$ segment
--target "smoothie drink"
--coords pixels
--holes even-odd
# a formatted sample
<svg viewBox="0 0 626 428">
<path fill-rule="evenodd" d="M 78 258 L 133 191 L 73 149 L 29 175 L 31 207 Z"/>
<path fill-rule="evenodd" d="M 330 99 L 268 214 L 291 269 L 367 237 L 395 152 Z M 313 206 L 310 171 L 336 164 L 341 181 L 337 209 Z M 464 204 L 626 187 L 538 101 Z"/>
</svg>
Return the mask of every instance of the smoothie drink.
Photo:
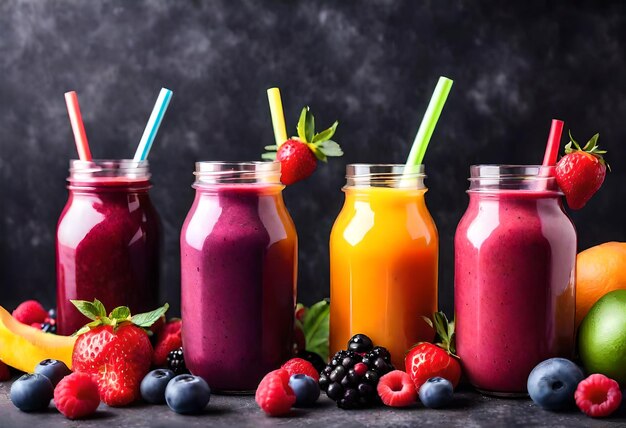
<svg viewBox="0 0 626 428">
<path fill-rule="evenodd" d="M 466 374 L 473 385 L 484 392 L 500 394 L 525 394 L 528 374 L 536 364 L 548 358 L 557 356 L 572 358 L 574 346 L 576 232 L 572 223 L 563 210 L 560 193 L 547 167 L 472 166 L 471 172 L 468 209 L 458 225 L 455 238 L 455 303 L 457 342 L 457 351 Z"/>
<path fill-rule="evenodd" d="M 196 167 L 196 197 L 183 226 L 181 236 L 181 268 L 182 316 L 185 321 L 183 337 L 186 364 L 192 373 L 203 377 L 216 390 L 227 392 L 252 392 L 266 373 L 277 368 L 291 356 L 292 349 L 297 267 L 297 238 L 294 225 L 283 201 L 280 181 L 280 162 L 248 163 L 199 162 Z"/>
<path fill-rule="evenodd" d="M 100 299 L 106 308 L 128 305 L 133 313 L 147 312 L 158 305 L 160 234 L 159 218 L 147 192 L 150 187 L 147 161 L 124 161 L 72 161 L 69 180 L 69 198 L 58 222 L 56 240 L 56 253 L 58 332 L 65 335 L 71 334 L 89 321 L 71 304 L 70 299 L 89 300 Z"/>
<path fill-rule="evenodd" d="M 330 330 L 330 355 L 344 348 L 351 336 L 358 333 L 365 333 L 378 345 L 386 347 L 390 352 L 394 366 L 403 367 L 404 354 L 415 342 L 432 340 L 434 332 L 420 316 L 431 316 L 437 309 L 438 234 L 432 218 L 426 206 L 423 167 L 403 176 L 404 165 L 348 165 L 344 205 L 332 229 L 330 243 L 331 301 Z"/>
</svg>

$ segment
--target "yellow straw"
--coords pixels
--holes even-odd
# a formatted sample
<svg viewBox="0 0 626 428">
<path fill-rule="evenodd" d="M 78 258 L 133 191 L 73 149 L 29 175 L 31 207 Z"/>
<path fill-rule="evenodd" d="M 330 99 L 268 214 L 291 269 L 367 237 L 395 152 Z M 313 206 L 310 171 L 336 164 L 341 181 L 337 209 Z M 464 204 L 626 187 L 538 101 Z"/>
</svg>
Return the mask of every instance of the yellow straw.
<svg viewBox="0 0 626 428">
<path fill-rule="evenodd" d="M 276 145 L 279 146 L 287 140 L 287 135 L 281 97 L 279 88 L 274 87 L 267 90 L 268 100 L 269 100 L 273 129 L 275 137 Z"/>
</svg>

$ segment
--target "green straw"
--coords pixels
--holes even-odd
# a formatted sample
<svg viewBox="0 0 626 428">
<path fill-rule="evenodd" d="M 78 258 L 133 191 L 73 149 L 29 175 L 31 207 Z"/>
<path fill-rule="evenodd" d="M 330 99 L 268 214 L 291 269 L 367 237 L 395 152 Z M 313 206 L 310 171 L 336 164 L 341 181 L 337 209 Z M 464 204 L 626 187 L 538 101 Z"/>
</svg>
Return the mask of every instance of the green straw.
<svg viewBox="0 0 626 428">
<path fill-rule="evenodd" d="M 434 91 L 425 114 L 419 128 L 408 157 L 405 168 L 408 169 L 421 164 L 438 120 L 442 111 L 453 83 L 451 79 L 441 76 Z"/>
</svg>

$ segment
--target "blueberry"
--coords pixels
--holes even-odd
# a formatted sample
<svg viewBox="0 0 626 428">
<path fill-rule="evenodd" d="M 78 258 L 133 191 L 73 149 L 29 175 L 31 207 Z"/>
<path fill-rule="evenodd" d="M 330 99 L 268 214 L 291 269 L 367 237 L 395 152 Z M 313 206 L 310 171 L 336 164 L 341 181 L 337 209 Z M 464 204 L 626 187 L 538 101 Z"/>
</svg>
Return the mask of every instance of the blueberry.
<svg viewBox="0 0 626 428">
<path fill-rule="evenodd" d="M 168 384 L 171 379 L 174 378 L 174 372 L 168 369 L 157 369 L 148 373 L 143 379 L 140 385 L 140 390 L 142 398 L 147 402 L 153 404 L 161 404 L 165 403 L 165 391 Z"/>
<path fill-rule="evenodd" d="M 165 400 L 170 409 L 177 413 L 186 414 L 198 413 L 204 409 L 209 402 L 211 393 L 210 388 L 206 381 L 200 377 L 189 374 L 181 374 L 170 380 L 165 390 Z"/>
<path fill-rule="evenodd" d="M 360 353 L 365 353 L 371 351 L 373 348 L 373 343 L 371 339 L 367 336 L 363 334 L 356 334 L 349 340 L 348 345 L 348 350 Z"/>
<path fill-rule="evenodd" d="M 47 408 L 53 396 L 54 389 L 50 380 L 42 374 L 34 373 L 36 374 L 24 374 L 11 385 L 10 392 L 10 398 L 14 405 L 19 409 L 25 412 L 40 411 Z"/>
<path fill-rule="evenodd" d="M 41 374 L 45 376 L 49 379 L 53 386 L 55 386 L 67 375 L 71 374 L 71 370 L 66 366 L 64 362 L 52 359 L 47 359 L 42 361 L 35 367 L 34 372 Z"/>
<path fill-rule="evenodd" d="M 419 389 L 419 397 L 421 401 L 426 407 L 433 408 L 440 408 L 444 407 L 452 401 L 453 395 L 453 387 L 451 382 L 446 379 L 439 377 L 434 377 L 427 380 Z"/>
<path fill-rule="evenodd" d="M 574 404 L 574 394 L 578 384 L 584 379 L 584 375 L 581 369 L 575 363 L 563 358 L 551 358 L 540 363 L 532 370 L 528 378 L 527 385 L 528 392 L 532 400 L 541 407 L 548 410 L 556 410 L 563 409 Z"/>
<path fill-rule="evenodd" d="M 320 389 L 318 383 L 312 377 L 301 374 L 295 374 L 290 377 L 289 384 L 296 396 L 295 407 L 304 407 L 313 405 L 318 400 L 320 393 Z"/>
</svg>

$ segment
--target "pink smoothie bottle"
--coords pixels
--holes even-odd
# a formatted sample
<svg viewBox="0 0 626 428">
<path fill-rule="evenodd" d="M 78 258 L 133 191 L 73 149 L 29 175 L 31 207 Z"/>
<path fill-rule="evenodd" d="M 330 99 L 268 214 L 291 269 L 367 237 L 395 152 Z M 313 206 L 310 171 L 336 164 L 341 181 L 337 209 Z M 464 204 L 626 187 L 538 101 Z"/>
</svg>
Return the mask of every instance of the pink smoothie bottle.
<svg viewBox="0 0 626 428">
<path fill-rule="evenodd" d="M 150 181 L 148 161 L 116 160 L 99 160 L 87 161 L 73 160 L 70 164 L 70 175 L 68 179 L 69 198 L 58 221 L 56 239 L 57 301 L 58 333 L 66 335 L 71 334 L 89 321 L 69 301 L 74 299 L 91 301 L 95 298 L 99 299 L 109 311 L 118 306 L 129 306 L 133 313 L 147 312 L 158 306 L 160 242 L 160 219 L 149 197 Z"/>
<path fill-rule="evenodd" d="M 470 168 L 469 205 L 457 228 L 455 238 L 455 303 L 457 350 L 464 372 L 475 387 L 484 393 L 513 396 L 526 394 L 527 377 L 535 365 L 548 358 L 559 356 L 569 358 L 573 355 L 575 331 L 575 286 L 576 230 L 562 206 L 562 193 L 557 189 L 552 167 L 493 165 L 477 165 Z"/>
<path fill-rule="evenodd" d="M 292 350 L 297 268 L 297 236 L 293 222 L 284 204 L 280 179 L 280 162 L 244 162 L 240 163 L 198 162 L 196 166 L 195 199 L 184 223 L 181 234 L 181 279 L 183 331 L 183 345 L 186 365 L 193 374 L 203 377 L 213 389 L 221 392 L 242 393 L 253 391 L 266 373 L 277 368 L 289 358 Z"/>
</svg>

